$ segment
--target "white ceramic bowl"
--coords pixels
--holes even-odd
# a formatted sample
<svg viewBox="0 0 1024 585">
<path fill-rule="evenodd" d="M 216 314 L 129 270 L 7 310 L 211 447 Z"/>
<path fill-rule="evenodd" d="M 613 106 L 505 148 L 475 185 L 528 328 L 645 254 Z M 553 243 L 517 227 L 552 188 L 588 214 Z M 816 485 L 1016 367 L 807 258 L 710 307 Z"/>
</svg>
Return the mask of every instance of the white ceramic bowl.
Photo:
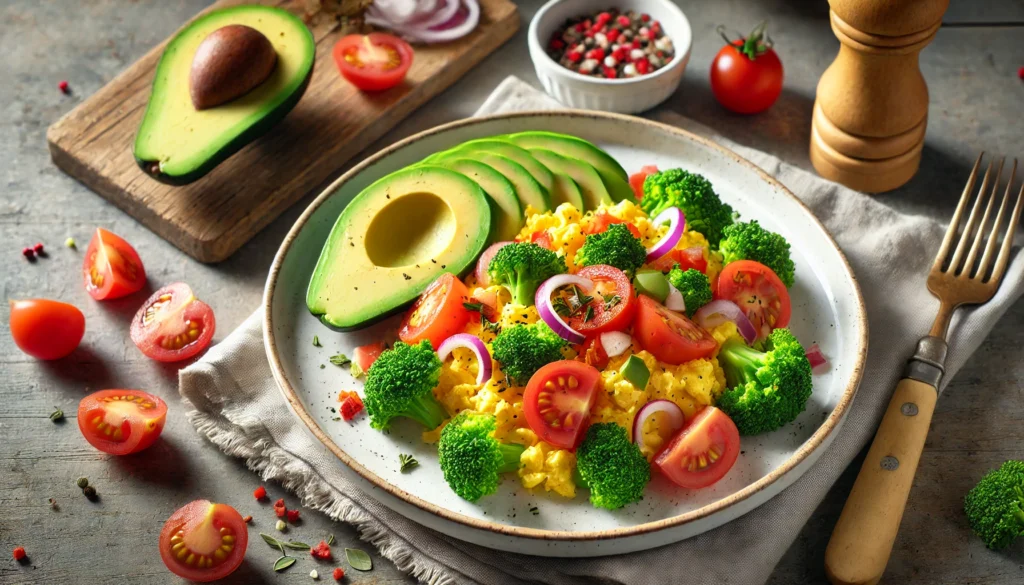
<svg viewBox="0 0 1024 585">
<path fill-rule="evenodd" d="M 669 0 L 622 0 L 614 5 L 622 11 L 633 10 L 650 15 L 661 23 L 666 35 L 673 40 L 676 55 L 668 65 L 650 74 L 632 78 L 618 79 L 595 78 L 577 73 L 565 68 L 550 57 L 544 49 L 552 34 L 569 19 L 592 13 L 601 5 L 590 0 L 551 0 L 540 9 L 531 22 L 528 34 L 529 51 L 539 80 L 548 94 L 569 107 L 610 112 L 633 114 L 647 110 L 666 100 L 678 88 L 690 56 L 692 34 L 689 21 L 677 5 Z"/>
</svg>

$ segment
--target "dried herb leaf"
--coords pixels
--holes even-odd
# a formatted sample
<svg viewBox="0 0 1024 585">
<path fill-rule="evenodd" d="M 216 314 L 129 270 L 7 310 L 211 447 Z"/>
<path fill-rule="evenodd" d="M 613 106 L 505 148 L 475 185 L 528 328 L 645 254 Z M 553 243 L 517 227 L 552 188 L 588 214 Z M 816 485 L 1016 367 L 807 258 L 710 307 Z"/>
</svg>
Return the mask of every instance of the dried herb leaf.
<svg viewBox="0 0 1024 585">
<path fill-rule="evenodd" d="M 309 550 L 313 547 L 310 545 L 302 542 L 296 541 L 290 541 L 281 543 L 287 548 L 295 550 Z"/>
<path fill-rule="evenodd" d="M 259 533 L 262 539 L 269 545 L 274 547 L 278 547 L 281 545 L 281 541 L 272 536 L 265 533 Z"/>
<path fill-rule="evenodd" d="M 367 553 L 359 549 L 346 548 L 345 551 L 347 560 L 351 567 L 357 570 L 364 571 L 370 571 L 372 568 L 372 559 Z"/>
<path fill-rule="evenodd" d="M 274 564 L 273 568 L 275 572 L 279 572 L 284 570 L 290 567 L 295 564 L 297 560 L 296 558 L 285 555 L 278 558 Z"/>
<path fill-rule="evenodd" d="M 55 410 L 49 416 L 50 420 L 55 423 L 63 421 L 65 417 L 64 412 L 60 408 L 55 406 Z"/>
<path fill-rule="evenodd" d="M 467 310 L 475 312 L 481 312 L 483 308 L 482 303 L 463 302 L 463 305 Z"/>
<path fill-rule="evenodd" d="M 326 540 L 327 544 L 330 546 L 335 544 L 336 540 L 334 535 L 333 534 L 329 534 L 327 539 Z"/>
<path fill-rule="evenodd" d="M 363 376 L 364 372 L 362 368 L 356 363 L 352 361 L 350 368 L 350 373 L 352 377 L 357 379 Z"/>
<path fill-rule="evenodd" d="M 330 363 L 337 366 L 342 367 L 348 365 L 353 361 L 343 354 L 337 354 L 329 358 Z"/>
<path fill-rule="evenodd" d="M 313 339 L 312 344 L 315 347 L 322 347 L 322 346 L 319 339 L 317 335 L 314 335 Z"/>
<path fill-rule="evenodd" d="M 412 455 L 406 454 L 399 454 L 400 468 L 400 472 L 404 473 L 405 472 L 419 465 L 419 462 Z"/>
</svg>

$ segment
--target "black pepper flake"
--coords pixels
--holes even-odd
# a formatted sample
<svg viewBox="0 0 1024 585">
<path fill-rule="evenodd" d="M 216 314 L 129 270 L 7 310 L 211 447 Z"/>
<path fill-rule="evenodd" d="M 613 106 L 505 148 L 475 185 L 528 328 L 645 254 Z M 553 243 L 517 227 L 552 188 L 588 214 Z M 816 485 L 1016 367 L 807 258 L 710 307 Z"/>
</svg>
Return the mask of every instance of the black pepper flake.
<svg viewBox="0 0 1024 585">
<path fill-rule="evenodd" d="M 412 277 L 409 275 L 405 273 L 402 274 L 405 280 L 412 280 Z"/>
</svg>

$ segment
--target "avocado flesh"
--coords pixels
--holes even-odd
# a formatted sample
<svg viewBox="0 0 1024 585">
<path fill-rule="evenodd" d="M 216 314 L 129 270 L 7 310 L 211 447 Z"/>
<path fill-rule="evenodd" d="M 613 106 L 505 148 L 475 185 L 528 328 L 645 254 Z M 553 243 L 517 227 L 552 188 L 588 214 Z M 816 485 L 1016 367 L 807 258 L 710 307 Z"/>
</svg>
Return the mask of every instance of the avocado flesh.
<svg viewBox="0 0 1024 585">
<path fill-rule="evenodd" d="M 562 173 L 554 173 L 555 187 L 551 193 L 552 205 L 556 208 L 563 203 L 569 203 L 579 211 L 587 211 L 581 192 L 578 186 L 569 176 Z"/>
<path fill-rule="evenodd" d="M 444 161 L 453 158 L 466 158 L 484 163 L 504 176 L 514 187 L 524 216 L 528 205 L 533 207 L 536 212 L 546 212 L 552 209 L 550 194 L 532 176 L 523 166 L 503 156 L 487 152 L 471 150 L 449 153 L 439 160 Z"/>
<path fill-rule="evenodd" d="M 523 166 L 540 185 L 550 193 L 555 187 L 555 182 L 553 174 L 547 167 L 538 161 L 525 149 L 503 140 L 488 138 L 468 141 L 453 149 L 452 153 L 476 151 L 489 152 L 503 156 Z"/>
<path fill-rule="evenodd" d="M 524 224 L 523 213 L 514 187 L 504 176 L 485 164 L 471 159 L 454 158 L 441 161 L 439 165 L 461 173 L 477 183 L 488 197 L 492 213 L 492 232 L 488 242 L 501 241 L 510 241 L 516 237 Z"/>
<path fill-rule="evenodd" d="M 491 224 L 491 212 L 487 197 L 477 183 L 458 172 L 438 166 L 416 165 L 383 177 L 359 193 L 339 216 L 321 253 L 307 291 L 306 303 L 309 310 L 329 327 L 344 331 L 362 328 L 399 311 L 412 301 L 443 272 L 460 274 L 473 264 L 487 243 Z"/>
<path fill-rule="evenodd" d="M 299 18 L 282 9 L 258 5 L 240 5 L 207 13 L 184 28 L 169 42 L 158 64 L 149 102 L 135 141 L 133 153 L 140 167 L 157 180 L 172 184 L 187 184 L 203 176 L 218 164 L 267 131 L 290 111 L 303 95 L 312 73 L 316 46 L 311 33 Z M 193 57 L 200 43 L 215 30 L 231 24 L 246 25 L 262 33 L 272 44 L 277 55 L 277 63 L 269 78 L 251 91 L 220 106 L 197 111 L 191 100 L 189 78 Z"/>
<path fill-rule="evenodd" d="M 525 149 L 544 148 L 564 156 L 576 159 L 591 165 L 597 172 L 614 202 L 625 200 L 636 202 L 635 196 L 628 182 L 628 176 L 626 172 L 616 160 L 595 145 L 578 137 L 551 132 L 537 131 L 530 131 L 504 136 L 507 140 Z"/>
<path fill-rule="evenodd" d="M 588 164 L 578 160 L 567 157 L 543 148 L 536 148 L 529 150 L 537 159 L 554 172 L 566 174 L 577 184 L 581 192 L 586 209 L 595 209 L 602 204 L 612 203 L 612 200 L 596 170 Z"/>
</svg>

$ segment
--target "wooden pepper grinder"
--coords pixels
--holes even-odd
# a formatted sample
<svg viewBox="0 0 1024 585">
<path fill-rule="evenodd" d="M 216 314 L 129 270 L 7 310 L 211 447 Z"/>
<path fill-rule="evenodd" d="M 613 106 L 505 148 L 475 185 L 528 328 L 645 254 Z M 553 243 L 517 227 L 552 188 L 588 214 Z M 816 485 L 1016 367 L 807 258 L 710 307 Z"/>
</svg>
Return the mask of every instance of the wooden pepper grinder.
<svg viewBox="0 0 1024 585">
<path fill-rule="evenodd" d="M 918 54 L 934 38 L 950 0 L 830 0 L 832 29 L 841 43 L 838 56 L 819 81 L 812 123 L 810 158 L 819 175 L 857 190 L 874 193 L 892 190 L 906 183 L 916 172 L 920 162 L 927 120 L 928 90 L 918 65 Z"/>
</svg>

